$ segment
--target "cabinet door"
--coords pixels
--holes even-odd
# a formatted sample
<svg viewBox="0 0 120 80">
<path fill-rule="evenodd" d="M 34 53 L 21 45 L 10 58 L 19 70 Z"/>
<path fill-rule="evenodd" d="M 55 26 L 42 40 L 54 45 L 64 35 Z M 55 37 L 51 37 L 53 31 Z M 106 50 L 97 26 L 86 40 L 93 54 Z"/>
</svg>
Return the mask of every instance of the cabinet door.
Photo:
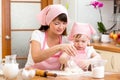
<svg viewBox="0 0 120 80">
<path fill-rule="evenodd" d="M 114 64 L 113 68 L 115 72 L 120 72 L 120 53 L 114 53 L 113 56 L 114 56 L 113 59 L 113 66 Z"/>
<path fill-rule="evenodd" d="M 96 50 L 101 56 L 102 58 L 107 60 L 107 62 L 105 66 L 105 71 L 119 72 L 120 72 L 120 61 L 119 63 L 120 59 L 120 53 L 112 52 L 100 50 Z"/>
<path fill-rule="evenodd" d="M 19 67 L 22 68 L 23 68 L 26 62 L 26 59 L 28 55 L 29 51 L 29 44 L 30 38 L 32 31 L 39 28 L 39 25 L 36 18 L 36 15 L 40 12 L 41 8 L 41 3 L 40 1 L 42 0 L 36 1 L 38 0 L 31 1 L 33 0 L 29 1 L 29 0 L 26 1 L 22 0 L 24 1 L 19 0 L 18 2 L 18 0 L 15 0 L 10 2 L 11 4 L 11 32 L 10 30 L 11 34 L 11 54 L 16 54 L 17 56 L 17 62 L 19 63 Z"/>
<path fill-rule="evenodd" d="M 114 64 L 113 60 L 113 56 L 114 57 L 112 53 L 108 52 L 109 51 L 96 50 L 101 56 L 103 59 L 107 60 L 107 63 L 105 65 L 105 71 L 113 71 L 114 69 L 113 70 L 114 67 L 113 62 Z"/>
<path fill-rule="evenodd" d="M 36 18 L 36 16 L 40 11 L 42 9 L 46 6 L 53 3 L 53 0 L 2 0 L 2 25 L 3 23 L 2 28 L 2 57 L 4 58 L 6 55 L 17 54 L 17 60 L 19 61 L 16 61 L 20 64 L 20 68 L 24 67 L 24 65 L 26 62 L 27 57 L 29 49 L 29 41 L 32 31 L 39 28 L 39 24 Z"/>
</svg>

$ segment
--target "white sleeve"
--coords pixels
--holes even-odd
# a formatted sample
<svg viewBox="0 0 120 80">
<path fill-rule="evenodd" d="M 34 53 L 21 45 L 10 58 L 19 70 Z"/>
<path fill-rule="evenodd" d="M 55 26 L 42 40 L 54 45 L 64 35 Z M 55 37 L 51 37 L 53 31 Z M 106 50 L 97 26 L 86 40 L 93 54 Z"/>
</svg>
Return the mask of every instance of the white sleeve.
<svg viewBox="0 0 120 80">
<path fill-rule="evenodd" d="M 31 39 L 30 41 L 34 40 L 39 42 L 40 44 L 41 42 L 41 47 L 43 45 L 43 41 L 44 39 L 45 33 L 38 30 L 36 30 L 32 32 Z M 30 47 L 27 61 L 25 67 L 26 67 L 30 66 L 34 64 L 34 62 L 32 58 L 31 51 L 31 44 Z"/>
<path fill-rule="evenodd" d="M 31 36 L 31 40 L 30 41 L 34 40 L 39 42 L 42 43 L 43 43 L 44 36 L 43 32 L 39 31 L 40 30 L 37 30 L 33 31 L 33 32 Z"/>
<path fill-rule="evenodd" d="M 88 46 L 86 50 L 87 52 L 87 57 L 90 58 L 93 52 L 96 52 L 94 48 L 92 47 L 94 46 L 89 46 L 89 48 Z"/>
</svg>

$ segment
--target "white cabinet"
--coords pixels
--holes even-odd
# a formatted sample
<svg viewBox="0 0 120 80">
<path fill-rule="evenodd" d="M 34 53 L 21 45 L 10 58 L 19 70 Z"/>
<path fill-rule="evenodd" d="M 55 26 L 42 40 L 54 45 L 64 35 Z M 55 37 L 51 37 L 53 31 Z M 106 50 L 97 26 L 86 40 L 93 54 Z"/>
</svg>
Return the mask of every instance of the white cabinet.
<svg viewBox="0 0 120 80">
<path fill-rule="evenodd" d="M 119 72 L 120 72 L 120 53 L 112 52 L 108 51 L 98 50 L 96 48 L 96 51 L 100 54 L 102 58 L 107 60 L 107 62 L 105 66 L 105 71 Z"/>
</svg>

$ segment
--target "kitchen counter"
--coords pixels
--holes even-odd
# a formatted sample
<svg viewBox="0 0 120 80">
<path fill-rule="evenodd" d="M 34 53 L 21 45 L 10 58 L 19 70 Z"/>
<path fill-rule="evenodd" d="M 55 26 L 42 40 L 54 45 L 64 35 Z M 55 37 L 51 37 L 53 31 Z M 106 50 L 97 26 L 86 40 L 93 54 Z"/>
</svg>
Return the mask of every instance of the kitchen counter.
<svg viewBox="0 0 120 80">
<path fill-rule="evenodd" d="M 91 43 L 91 44 L 95 49 L 108 51 L 120 53 L 120 46 L 117 46 L 113 43 Z"/>
<path fill-rule="evenodd" d="M 68 76 L 64 76 L 52 77 L 47 77 L 47 78 L 36 76 L 31 80 L 120 80 L 120 74 L 119 73 L 117 74 L 118 73 L 115 73 L 111 74 L 105 74 L 105 77 L 104 78 L 96 79 L 98 78 L 93 78 L 89 76 L 78 75 Z"/>
<path fill-rule="evenodd" d="M 86 75 L 82 74 L 84 75 L 80 74 L 81 75 L 76 75 L 62 76 L 63 75 L 59 76 L 59 75 L 56 77 L 51 77 L 47 76 L 49 77 L 44 77 L 36 76 L 29 80 L 120 80 L 120 73 L 109 72 L 105 72 L 105 77 L 101 79 L 92 78 L 91 76 L 87 74 Z M 19 73 L 17 77 L 17 78 L 11 80 L 24 80 L 26 79 L 22 79 L 22 77 Z M 2 74 L 0 77 L 0 80 L 6 80 L 4 76 Z M 7 80 L 8 80 L 8 79 L 7 78 Z"/>
</svg>

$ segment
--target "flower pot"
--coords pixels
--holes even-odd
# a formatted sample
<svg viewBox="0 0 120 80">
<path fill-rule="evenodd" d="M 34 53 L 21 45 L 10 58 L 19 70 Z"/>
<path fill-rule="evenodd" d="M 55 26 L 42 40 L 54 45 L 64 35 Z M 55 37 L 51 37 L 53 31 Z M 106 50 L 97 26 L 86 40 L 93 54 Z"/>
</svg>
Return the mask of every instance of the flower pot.
<svg viewBox="0 0 120 80">
<path fill-rule="evenodd" d="M 92 41 L 95 43 L 99 43 L 100 39 L 100 36 L 99 35 L 95 35 L 92 37 Z"/>
<path fill-rule="evenodd" d="M 110 42 L 109 34 L 101 34 L 101 41 L 102 43 L 106 43 Z"/>
</svg>

